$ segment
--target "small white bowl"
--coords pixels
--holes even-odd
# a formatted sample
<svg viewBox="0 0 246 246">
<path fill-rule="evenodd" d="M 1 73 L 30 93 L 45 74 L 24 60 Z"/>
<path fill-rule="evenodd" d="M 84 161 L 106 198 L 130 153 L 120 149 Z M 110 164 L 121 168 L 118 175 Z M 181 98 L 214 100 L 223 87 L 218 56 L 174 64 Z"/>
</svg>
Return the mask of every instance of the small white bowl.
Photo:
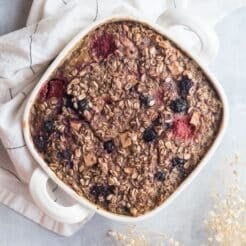
<svg viewBox="0 0 246 246">
<path fill-rule="evenodd" d="M 25 108 L 23 124 L 23 130 L 26 143 L 29 150 L 33 157 L 40 166 L 34 172 L 31 178 L 29 188 L 35 203 L 47 214 L 58 221 L 65 223 L 75 223 L 83 221 L 94 212 L 110 219 L 125 222 L 134 222 L 149 218 L 165 208 L 174 201 L 174 200 L 193 180 L 206 164 L 215 151 L 222 139 L 228 120 L 228 103 L 223 89 L 215 77 L 211 73 L 198 56 L 193 55 L 185 48 L 173 40 L 176 38 L 170 36 L 167 31 L 159 25 L 151 23 L 141 18 L 125 16 L 115 16 L 94 23 L 79 33 L 64 49 L 46 71 L 32 92 Z M 223 104 L 223 115 L 221 124 L 216 138 L 204 157 L 193 171 L 180 185 L 172 195 L 159 206 L 143 215 L 136 217 L 126 216 L 112 213 L 101 208 L 91 202 L 85 198 L 80 196 L 73 190 L 59 179 L 51 170 L 36 150 L 34 146 L 30 132 L 29 121 L 30 112 L 33 104 L 44 82 L 48 80 L 52 73 L 71 51 L 74 47 L 83 37 L 96 28 L 103 24 L 120 20 L 130 20 L 143 23 L 172 41 L 184 52 L 196 62 L 210 80 L 218 94 Z M 207 59 L 213 56 L 218 47 L 216 40 L 216 35 L 210 30 L 197 21 L 195 21 L 176 10 L 171 10 L 160 17 L 162 22 L 162 26 L 165 25 L 165 29 L 176 24 L 183 24 L 187 26 L 197 33 L 203 45 L 202 55 L 203 59 Z M 69 207 L 63 206 L 53 201 L 49 195 L 46 188 L 47 182 L 49 177 L 63 190 L 72 198 L 76 201 L 76 205 Z"/>
</svg>

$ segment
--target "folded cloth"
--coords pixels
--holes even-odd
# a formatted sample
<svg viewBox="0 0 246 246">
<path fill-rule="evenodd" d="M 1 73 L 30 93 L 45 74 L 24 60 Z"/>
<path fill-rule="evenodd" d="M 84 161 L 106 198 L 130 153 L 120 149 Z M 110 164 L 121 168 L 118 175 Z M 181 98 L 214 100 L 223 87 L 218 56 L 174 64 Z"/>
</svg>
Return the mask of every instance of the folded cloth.
<svg viewBox="0 0 246 246">
<path fill-rule="evenodd" d="M 0 37 L 0 136 L 2 143 L 0 146 L 0 202 L 11 208 L 35 222 L 52 231 L 61 235 L 68 236 L 77 231 L 82 225 L 82 223 L 69 225 L 60 223 L 46 216 L 33 202 L 28 190 L 28 184 L 33 171 L 37 165 L 29 153 L 24 140 L 21 127 L 21 121 L 25 103 L 29 94 L 42 74 L 50 63 L 69 41 L 81 30 L 89 24 L 97 20 L 113 14 L 121 13 L 119 14 L 142 15 L 154 22 L 160 14 L 169 6 L 177 7 L 180 0 L 156 0 L 154 5 L 152 1 L 130 0 L 93 0 L 89 1 L 85 0 L 34 0 L 29 15 L 25 28 Z M 240 6 L 244 1 L 236 0 L 233 7 Z M 215 8 L 218 1 L 210 0 L 210 5 Z M 199 4 L 192 7 L 198 13 L 199 11 Z M 221 17 L 213 8 L 214 16 Z M 202 0 L 195 0 L 202 6 L 204 5 Z M 211 23 L 214 24 L 216 19 L 211 17 Z M 229 0 L 225 0 L 231 8 Z M 204 12 L 203 6 L 199 12 Z M 221 7 L 218 3 L 217 7 Z"/>
</svg>

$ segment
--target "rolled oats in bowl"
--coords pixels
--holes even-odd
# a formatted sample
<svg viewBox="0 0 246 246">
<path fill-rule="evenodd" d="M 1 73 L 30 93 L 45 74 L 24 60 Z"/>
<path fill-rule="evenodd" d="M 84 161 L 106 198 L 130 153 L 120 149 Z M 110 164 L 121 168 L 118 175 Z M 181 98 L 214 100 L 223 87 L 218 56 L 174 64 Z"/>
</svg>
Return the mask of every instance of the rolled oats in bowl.
<svg viewBox="0 0 246 246">
<path fill-rule="evenodd" d="M 166 38 L 146 25 L 133 21 L 117 21 L 104 24 L 92 31 L 79 42 L 53 73 L 49 80 L 44 83 L 32 107 L 30 122 L 30 129 L 34 145 L 51 170 L 66 184 L 72 188 L 76 193 L 110 212 L 130 216 L 137 216 L 142 215 L 160 205 L 170 196 L 198 164 L 212 144 L 220 128 L 223 110 L 221 100 L 207 77 L 195 62 Z"/>
</svg>

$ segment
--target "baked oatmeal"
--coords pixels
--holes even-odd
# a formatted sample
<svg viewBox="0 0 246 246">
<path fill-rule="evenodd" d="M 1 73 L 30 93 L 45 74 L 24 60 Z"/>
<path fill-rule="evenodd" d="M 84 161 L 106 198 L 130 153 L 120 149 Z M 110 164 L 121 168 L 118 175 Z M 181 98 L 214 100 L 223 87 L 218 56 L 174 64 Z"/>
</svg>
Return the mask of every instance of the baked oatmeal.
<svg viewBox="0 0 246 246">
<path fill-rule="evenodd" d="M 72 188 L 75 192 L 108 211 L 129 216 L 139 216 L 153 209 L 163 203 L 176 189 L 198 164 L 212 144 L 220 127 L 223 110 L 221 101 L 209 80 L 196 63 L 166 38 L 146 25 L 133 21 L 117 21 L 102 25 L 88 34 L 79 43 L 54 72 L 50 79 L 44 83 L 32 108 L 30 121 L 31 133 L 35 147 L 56 176 Z"/>
</svg>

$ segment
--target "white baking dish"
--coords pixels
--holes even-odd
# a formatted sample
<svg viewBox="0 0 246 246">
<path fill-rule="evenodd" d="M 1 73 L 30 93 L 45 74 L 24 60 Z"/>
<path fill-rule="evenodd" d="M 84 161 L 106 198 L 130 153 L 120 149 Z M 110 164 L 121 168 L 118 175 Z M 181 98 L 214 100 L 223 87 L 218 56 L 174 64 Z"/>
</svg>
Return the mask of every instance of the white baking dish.
<svg viewBox="0 0 246 246">
<path fill-rule="evenodd" d="M 83 221 L 90 213 L 96 212 L 110 219 L 125 222 L 134 222 L 148 218 L 154 215 L 174 201 L 177 196 L 189 185 L 206 164 L 215 151 L 222 139 L 228 120 L 228 103 L 223 89 L 214 76 L 210 72 L 205 64 L 209 59 L 215 55 L 218 45 L 215 33 L 207 28 L 198 21 L 193 20 L 177 10 L 169 10 L 159 18 L 160 25 L 151 23 L 143 19 L 137 17 L 123 16 L 115 16 L 94 23 L 79 33 L 64 49 L 46 71 L 31 94 L 25 109 L 23 121 L 23 131 L 26 143 L 33 157 L 39 165 L 33 173 L 29 187 L 33 198 L 37 205 L 47 214 L 57 220 L 66 223 L 75 223 Z M 80 196 L 68 186 L 58 179 L 35 149 L 30 132 L 29 123 L 30 110 L 43 83 L 48 80 L 52 73 L 65 57 L 82 38 L 95 28 L 103 24 L 118 20 L 132 20 L 147 25 L 171 40 L 182 50 L 189 56 L 195 60 L 210 80 L 217 92 L 223 104 L 223 113 L 222 122 L 216 138 L 211 147 L 195 169 L 177 189 L 163 204 L 149 212 L 138 217 L 133 217 L 114 214 L 103 209 L 92 203 L 85 198 Z M 175 41 L 175 37 L 169 35 L 167 29 L 177 24 L 181 24 L 187 26 L 197 34 L 202 44 L 202 50 L 199 56 L 192 54 L 180 44 Z M 54 202 L 49 195 L 46 188 L 47 182 L 50 177 L 63 191 L 77 202 L 75 206 L 66 207 Z"/>
</svg>

